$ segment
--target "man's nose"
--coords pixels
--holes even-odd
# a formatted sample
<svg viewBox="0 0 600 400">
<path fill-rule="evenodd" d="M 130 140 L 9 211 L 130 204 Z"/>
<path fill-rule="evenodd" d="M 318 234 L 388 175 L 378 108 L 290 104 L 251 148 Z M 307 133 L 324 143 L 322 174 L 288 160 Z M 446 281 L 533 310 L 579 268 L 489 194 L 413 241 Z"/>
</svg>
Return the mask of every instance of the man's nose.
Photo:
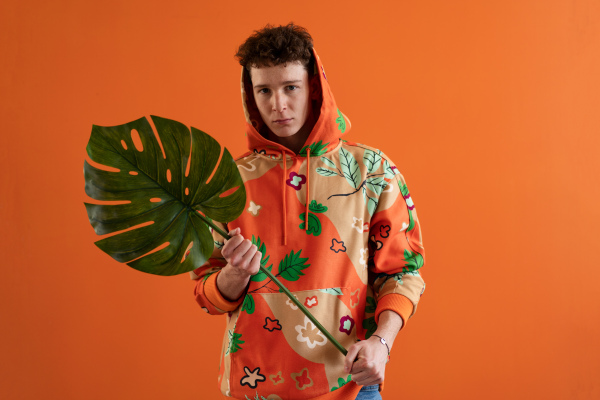
<svg viewBox="0 0 600 400">
<path fill-rule="evenodd" d="M 284 95 L 275 93 L 273 97 L 273 111 L 280 112 L 286 110 L 287 106 L 285 97 Z"/>
</svg>

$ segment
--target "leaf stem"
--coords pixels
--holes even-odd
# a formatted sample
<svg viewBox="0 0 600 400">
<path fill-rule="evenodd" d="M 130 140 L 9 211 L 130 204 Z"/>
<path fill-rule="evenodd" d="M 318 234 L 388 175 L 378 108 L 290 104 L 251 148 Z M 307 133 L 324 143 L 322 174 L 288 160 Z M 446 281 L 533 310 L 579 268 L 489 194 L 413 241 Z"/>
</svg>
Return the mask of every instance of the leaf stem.
<svg viewBox="0 0 600 400">
<path fill-rule="evenodd" d="M 267 277 L 281 289 L 286 295 L 309 319 L 336 347 L 344 356 L 347 354 L 347 350 L 332 336 L 304 306 L 272 273 L 261 265 L 260 266 L 260 271 L 267 275 Z M 224 239 L 229 239 L 231 237 L 207 218 L 201 214 L 196 212 L 197 215 L 208 225 L 218 232 Z"/>
</svg>

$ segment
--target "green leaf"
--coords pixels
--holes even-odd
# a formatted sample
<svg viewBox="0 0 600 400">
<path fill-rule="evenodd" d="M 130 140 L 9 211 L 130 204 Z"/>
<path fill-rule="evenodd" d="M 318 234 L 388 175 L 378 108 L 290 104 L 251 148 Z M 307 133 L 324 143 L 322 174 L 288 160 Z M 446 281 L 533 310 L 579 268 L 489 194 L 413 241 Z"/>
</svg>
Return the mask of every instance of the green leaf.
<svg viewBox="0 0 600 400">
<path fill-rule="evenodd" d="M 300 229 L 305 230 L 307 234 L 311 234 L 315 236 L 319 236 L 322 231 L 322 227 L 320 221 L 317 216 L 311 213 L 308 214 L 309 218 L 308 219 L 308 230 L 306 230 L 305 223 L 305 213 L 303 213 L 298 216 L 303 221 L 299 226 Z"/>
<path fill-rule="evenodd" d="M 341 288 L 327 288 L 325 289 L 320 289 L 321 292 L 330 294 L 335 295 L 343 295 L 343 290 L 342 292 Z"/>
<path fill-rule="evenodd" d="M 419 269 L 423 266 L 424 262 L 422 255 L 418 253 L 414 253 L 405 248 L 404 253 L 404 258 L 406 262 L 405 267 L 403 270 L 405 272 L 411 272 L 415 271 Z"/>
<path fill-rule="evenodd" d="M 377 330 L 377 325 L 374 317 L 369 317 L 371 318 L 364 319 L 362 323 L 363 329 L 367 330 L 366 331 L 365 338 L 367 339 L 371 337 L 373 333 Z"/>
<path fill-rule="evenodd" d="M 378 204 L 377 200 L 368 196 L 367 195 L 368 200 L 367 205 L 368 210 L 371 216 L 373 216 Z"/>
<path fill-rule="evenodd" d="M 400 183 L 399 186 L 401 192 L 403 196 L 407 196 L 409 195 L 409 191 L 407 185 L 402 183 Z"/>
<path fill-rule="evenodd" d="M 338 129 L 343 133 L 345 133 L 346 129 L 346 122 L 342 114 L 338 108 L 337 112 L 338 114 L 338 118 L 336 118 L 336 122 L 338 125 Z"/>
<path fill-rule="evenodd" d="M 243 334 L 236 333 L 232 330 L 229 330 L 228 333 L 229 345 L 227 354 L 237 352 L 237 351 L 242 349 L 241 344 L 245 343 L 245 341 L 241 341 L 240 339 L 242 335 Z"/>
<path fill-rule="evenodd" d="M 345 379 L 340 377 L 339 379 L 338 377 L 338 386 L 336 387 L 331 388 L 330 392 L 336 390 L 340 388 L 351 381 L 352 375 L 347 375 L 349 376 Z"/>
<path fill-rule="evenodd" d="M 312 200 L 310 204 L 309 205 L 309 210 L 315 213 L 323 213 L 327 211 L 328 209 L 328 207 L 324 206 L 316 201 L 317 200 Z"/>
<path fill-rule="evenodd" d="M 304 274 L 302 270 L 310 266 L 310 264 L 305 264 L 308 258 L 302 258 L 300 257 L 302 249 L 296 253 L 292 250 L 290 254 L 286 255 L 279 265 L 279 275 L 284 279 L 291 281 L 296 281 Z"/>
<path fill-rule="evenodd" d="M 322 141 L 320 141 L 316 143 L 312 143 L 311 145 L 303 147 L 298 154 L 302 156 L 307 156 L 307 148 L 310 148 L 310 155 L 313 156 L 319 156 L 325 153 L 326 151 L 326 147 L 329 143 L 322 144 Z"/>
<path fill-rule="evenodd" d="M 245 311 L 249 314 L 253 314 L 255 310 L 255 303 L 253 298 L 251 294 L 246 294 L 246 295 L 243 302 L 241 311 Z"/>
<path fill-rule="evenodd" d="M 363 157 L 363 161 L 367 169 L 367 173 L 374 173 L 380 167 L 382 159 L 380 151 L 378 150 L 375 152 L 371 150 L 367 149 L 364 153 Z"/>
<path fill-rule="evenodd" d="M 214 241 L 207 225 L 198 211 L 210 219 L 227 223 L 238 217 L 245 208 L 246 194 L 238 169 L 228 150 L 224 149 L 220 162 L 221 146 L 206 133 L 175 121 L 153 116 L 152 120 L 165 152 L 164 158 L 152 127 L 146 118 L 111 127 L 94 126 L 86 149 L 89 156 L 96 163 L 120 170 L 118 172 L 106 171 L 84 162 L 85 191 L 87 195 L 98 201 L 129 201 L 125 204 L 85 204 L 89 219 L 97 234 L 119 233 L 96 242 L 97 246 L 116 260 L 144 272 L 160 275 L 174 275 L 190 271 L 203 265 L 213 251 Z M 132 135 L 138 135 L 142 146 L 137 148 Z M 233 193 L 223 194 L 234 187 Z M 189 175 L 185 174 L 189 162 Z M 153 251 L 167 243 L 166 247 Z M 189 254 L 184 258 L 190 244 Z"/>
<path fill-rule="evenodd" d="M 252 276 L 250 280 L 254 282 L 261 282 L 265 280 L 268 277 L 267 274 L 259 270 L 260 271 L 256 274 Z M 265 268 L 270 272 L 272 272 L 273 264 L 272 264 L 268 267 Z"/>
<path fill-rule="evenodd" d="M 387 182 L 385 181 L 383 177 L 379 176 L 375 177 L 373 177 L 367 178 L 366 183 L 367 188 L 374 192 L 375 193 L 379 196 L 385 188 L 387 186 Z"/>
<path fill-rule="evenodd" d="M 357 190 L 360 185 L 360 172 L 359 165 L 353 155 L 342 147 L 340 147 L 339 153 L 340 157 L 341 169 L 346 179 L 351 186 Z"/>
<path fill-rule="evenodd" d="M 366 300 L 365 313 L 375 313 L 377 305 L 377 303 L 373 297 L 369 296 L 367 296 Z"/>
<path fill-rule="evenodd" d="M 395 172 L 391 167 L 390 163 L 386 160 L 384 160 L 384 169 L 385 175 L 383 176 L 387 179 L 392 179 L 396 174 Z"/>
<path fill-rule="evenodd" d="M 329 159 L 328 158 L 323 156 L 322 158 L 321 156 L 321 161 L 322 161 L 327 165 L 332 168 L 337 168 L 334 162 Z"/>
<path fill-rule="evenodd" d="M 269 271 L 272 271 L 273 264 L 266 268 L 267 263 L 270 258 L 267 254 L 266 245 L 261 241 L 260 237 L 256 237 L 252 234 L 252 243 L 257 246 L 257 250 L 261 252 L 262 256 L 260 264 L 264 267 Z M 258 273 L 251 277 L 250 281 L 256 282 L 260 282 L 266 279 L 267 277 L 266 273 L 259 271 Z"/>
<path fill-rule="evenodd" d="M 335 171 L 333 171 L 326 168 L 318 167 L 316 170 L 317 173 L 323 176 L 328 177 L 340 175 Z"/>
</svg>

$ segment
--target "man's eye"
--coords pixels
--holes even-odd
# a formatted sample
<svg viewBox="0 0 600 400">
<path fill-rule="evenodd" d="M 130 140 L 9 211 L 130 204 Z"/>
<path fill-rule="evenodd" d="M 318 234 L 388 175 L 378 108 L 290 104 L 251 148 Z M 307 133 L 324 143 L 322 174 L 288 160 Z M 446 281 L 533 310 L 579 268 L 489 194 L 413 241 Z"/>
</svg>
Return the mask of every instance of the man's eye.
<svg viewBox="0 0 600 400">
<path fill-rule="evenodd" d="M 298 87 L 294 85 L 290 85 L 286 87 L 288 88 L 287 89 L 291 91 L 295 91 L 294 90 L 298 89 Z"/>
<path fill-rule="evenodd" d="M 263 88 L 259 90 L 258 93 L 263 94 L 269 93 L 267 92 L 270 91 L 266 88 Z"/>
</svg>

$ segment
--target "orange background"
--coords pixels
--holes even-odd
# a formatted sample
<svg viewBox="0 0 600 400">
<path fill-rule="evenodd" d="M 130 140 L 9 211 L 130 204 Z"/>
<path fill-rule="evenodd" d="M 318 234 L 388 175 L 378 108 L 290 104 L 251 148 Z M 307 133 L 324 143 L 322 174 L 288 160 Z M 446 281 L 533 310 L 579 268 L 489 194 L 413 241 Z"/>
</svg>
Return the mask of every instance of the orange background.
<svg viewBox="0 0 600 400">
<path fill-rule="evenodd" d="M 96 238 L 84 209 L 83 159 L 92 124 L 116 125 L 152 114 L 174 119 L 207 131 L 237 155 L 245 150 L 235 49 L 251 32 L 267 23 L 298 22 L 312 33 L 340 109 L 352 120 L 353 130 L 347 138 L 381 148 L 396 162 L 407 180 L 422 222 L 427 258 L 423 273 L 428 286 L 418 311 L 395 343 L 383 395 L 387 399 L 600 399 L 600 260 L 597 229 L 600 223 L 600 3 L 596 0 L 546 1 L 426 1 L 371 2 L 163 1 L 3 1 L 0 6 L 1 127 L 0 164 L 0 253 L 2 268 L 0 283 L 0 397 L 8 399 L 219 399 L 216 380 L 224 318 L 206 316 L 192 299 L 192 283 L 186 275 L 167 278 L 142 274 L 114 261 L 94 246 Z"/>
</svg>

